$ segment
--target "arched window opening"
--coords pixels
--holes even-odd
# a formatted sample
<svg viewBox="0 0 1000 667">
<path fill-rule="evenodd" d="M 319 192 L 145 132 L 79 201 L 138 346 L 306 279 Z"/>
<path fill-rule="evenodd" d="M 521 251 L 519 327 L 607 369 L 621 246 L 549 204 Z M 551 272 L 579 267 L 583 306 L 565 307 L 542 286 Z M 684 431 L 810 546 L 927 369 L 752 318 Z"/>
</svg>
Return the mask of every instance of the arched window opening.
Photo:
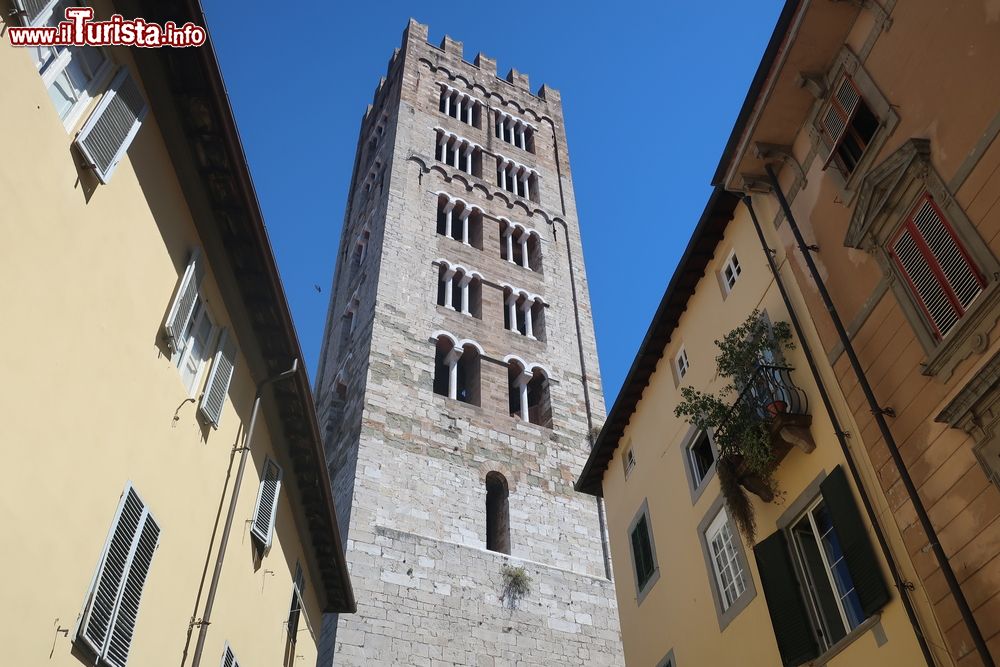
<svg viewBox="0 0 1000 667">
<path fill-rule="evenodd" d="M 548 378 L 541 369 L 535 368 L 527 385 L 528 419 L 531 423 L 548 428 L 552 427 L 552 416 Z"/>
<path fill-rule="evenodd" d="M 536 202 L 538 201 L 538 176 L 535 171 L 499 155 L 496 159 L 496 169 L 497 185 L 502 189 L 517 196 Z"/>
<path fill-rule="evenodd" d="M 533 230 L 527 230 L 506 220 L 500 220 L 500 226 L 501 258 L 529 270 L 540 272 L 542 267 L 541 246 L 541 240 L 539 234 Z"/>
<path fill-rule="evenodd" d="M 436 344 L 434 386 L 435 393 L 473 405 L 479 406 L 481 402 L 480 383 L 480 356 L 476 345 L 468 342 L 461 346 L 456 346 L 446 335 L 438 336 Z"/>
<path fill-rule="evenodd" d="M 460 313 L 482 319 L 482 279 L 478 273 L 468 271 L 461 267 L 451 267 L 445 262 L 441 262 L 438 273 L 437 305 L 454 310 Z"/>
<path fill-rule="evenodd" d="M 454 240 L 481 250 L 483 246 L 482 232 L 483 214 L 477 207 L 471 206 L 460 200 L 450 198 L 443 193 L 438 196 L 437 219 L 437 234 L 450 238 Z"/>
<path fill-rule="evenodd" d="M 481 128 L 481 105 L 478 100 L 447 86 L 442 85 L 442 90 L 439 102 L 439 111 L 450 117 L 478 128 Z"/>
<path fill-rule="evenodd" d="M 459 170 L 474 176 L 481 177 L 482 173 L 482 157 L 480 148 L 466 139 L 438 130 L 435 152 L 435 159 Z"/>
<path fill-rule="evenodd" d="M 534 128 L 526 122 L 516 118 L 500 110 L 496 110 L 494 116 L 494 135 L 505 142 L 532 153 L 535 153 Z"/>
<path fill-rule="evenodd" d="M 545 340 L 545 331 L 544 304 L 539 297 L 528 294 L 522 291 L 516 291 L 509 287 L 504 287 L 504 328 L 533 339 Z"/>
<path fill-rule="evenodd" d="M 509 504 L 509 493 L 506 479 L 500 472 L 492 471 L 487 474 L 485 482 L 486 486 L 486 548 L 491 551 L 510 555 Z"/>
</svg>

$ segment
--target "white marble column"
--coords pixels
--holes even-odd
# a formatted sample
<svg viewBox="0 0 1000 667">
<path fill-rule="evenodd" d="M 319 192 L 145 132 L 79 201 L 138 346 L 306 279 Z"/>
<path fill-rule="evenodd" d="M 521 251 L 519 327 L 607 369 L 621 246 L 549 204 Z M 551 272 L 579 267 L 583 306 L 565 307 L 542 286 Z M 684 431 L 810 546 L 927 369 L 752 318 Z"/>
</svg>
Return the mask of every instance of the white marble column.
<svg viewBox="0 0 1000 667">
<path fill-rule="evenodd" d="M 513 233 L 514 229 L 513 226 L 508 223 L 507 227 L 505 228 L 504 233 L 506 248 L 506 260 L 514 264 L 513 249 Z"/>
<path fill-rule="evenodd" d="M 443 132 L 439 141 L 438 141 L 441 150 L 441 154 L 440 161 L 447 164 L 447 145 L 449 140 L 449 136 Z"/>
<path fill-rule="evenodd" d="M 448 366 L 449 376 L 448 397 L 452 399 L 457 399 L 458 367 L 458 361 L 462 355 L 464 349 L 455 347 L 445 356 L 445 362 Z"/>
<path fill-rule="evenodd" d="M 472 165 L 472 161 L 474 149 L 471 144 L 467 144 L 465 151 L 465 172 L 471 175 L 473 171 Z"/>
<path fill-rule="evenodd" d="M 517 385 L 519 393 L 519 406 L 521 419 L 526 422 L 530 421 L 528 401 L 528 385 L 533 376 L 524 371 L 518 375 L 515 381 Z"/>
<path fill-rule="evenodd" d="M 510 321 L 510 326 L 509 330 L 512 331 L 517 332 L 517 306 L 518 294 L 512 292 L 507 299 L 508 313 Z"/>
<path fill-rule="evenodd" d="M 444 96 L 445 94 L 445 100 L 444 115 L 450 115 L 451 102 L 451 98 L 453 93 L 450 89 L 445 89 Z"/>
<path fill-rule="evenodd" d="M 459 283 L 461 290 L 461 314 L 470 315 L 469 304 L 469 300 L 470 284 L 472 279 L 470 275 L 463 275 Z"/>
<path fill-rule="evenodd" d="M 463 96 L 460 94 L 456 96 L 456 118 L 461 121 L 462 120 L 463 104 Z"/>
<path fill-rule="evenodd" d="M 508 162 L 502 162 L 500 170 L 500 187 L 505 190 L 507 189 L 506 176 Z"/>
<path fill-rule="evenodd" d="M 525 336 L 529 338 L 534 338 L 532 326 L 532 308 L 534 301 L 527 298 L 521 308 L 524 313 L 525 331 Z"/>
<path fill-rule="evenodd" d="M 454 269 L 448 268 L 445 273 L 444 278 L 445 287 L 444 288 L 444 307 L 449 308 L 454 308 L 452 303 L 453 299 L 453 280 L 455 273 Z"/>
<path fill-rule="evenodd" d="M 521 260 L 521 266 L 526 269 L 530 268 L 529 257 L 529 232 L 523 232 L 519 238 L 519 241 L 521 248 L 522 255 Z"/>
<path fill-rule="evenodd" d="M 449 200 L 445 207 L 445 224 L 444 235 L 448 237 L 452 237 L 452 224 L 453 210 L 456 202 Z"/>
<path fill-rule="evenodd" d="M 472 210 L 471 208 L 467 206 L 460 216 L 460 221 L 462 225 L 462 243 L 466 245 L 470 245 L 469 240 L 469 220 Z"/>
</svg>

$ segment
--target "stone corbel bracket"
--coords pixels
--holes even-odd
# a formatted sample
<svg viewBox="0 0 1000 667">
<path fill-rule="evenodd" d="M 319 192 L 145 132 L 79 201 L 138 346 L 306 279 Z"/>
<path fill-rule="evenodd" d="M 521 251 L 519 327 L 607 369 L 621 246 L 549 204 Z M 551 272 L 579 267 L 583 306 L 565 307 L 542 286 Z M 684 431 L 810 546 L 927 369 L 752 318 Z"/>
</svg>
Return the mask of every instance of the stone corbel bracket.
<svg viewBox="0 0 1000 667">
<path fill-rule="evenodd" d="M 801 183 L 801 187 L 805 187 L 807 183 L 806 176 L 801 164 L 797 161 L 792 153 L 791 146 L 782 145 L 760 142 L 754 142 L 754 153 L 757 158 L 765 162 L 780 162 L 792 166 L 797 173 Z"/>
</svg>

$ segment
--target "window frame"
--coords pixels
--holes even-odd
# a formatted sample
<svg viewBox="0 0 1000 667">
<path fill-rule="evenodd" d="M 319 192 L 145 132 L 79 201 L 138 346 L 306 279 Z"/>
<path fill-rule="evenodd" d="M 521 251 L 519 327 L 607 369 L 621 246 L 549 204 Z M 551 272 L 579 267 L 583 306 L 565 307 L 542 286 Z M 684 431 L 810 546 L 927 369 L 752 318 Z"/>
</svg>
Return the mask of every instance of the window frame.
<svg viewBox="0 0 1000 667">
<path fill-rule="evenodd" d="M 907 286 L 911 301 L 923 315 L 924 323 L 939 344 L 945 340 L 960 324 L 970 310 L 983 295 L 988 285 L 982 270 L 962 241 L 951 222 L 928 191 L 921 194 L 885 244 L 885 250 L 892 260 L 897 275 Z M 922 233 L 916 226 L 915 219 L 925 203 L 930 205 L 941 221 L 946 231 L 957 247 L 979 286 L 979 291 L 967 306 L 963 305 Z M 949 303 L 958 316 L 954 324 L 944 333 L 935 321 L 895 248 L 896 243 L 907 230 L 917 246 L 918 252 L 930 269 L 935 280 L 944 292 Z"/>
<path fill-rule="evenodd" d="M 720 632 L 724 630 L 756 598 L 756 587 L 741 535 L 728 515 L 723 495 L 719 494 L 710 505 L 697 527 L 699 543 L 701 547 L 708 582 Z M 723 517 L 723 526 L 728 526 L 734 555 L 742 571 L 744 588 L 735 600 L 726 603 L 720 577 L 717 572 L 714 555 L 708 536 L 709 529 Z"/>
<path fill-rule="evenodd" d="M 626 535 L 627 543 L 632 565 L 633 581 L 636 593 L 636 605 L 640 606 L 660 578 L 660 569 L 656 554 L 655 541 L 649 512 L 648 499 L 643 499 L 642 503 L 629 525 Z M 649 545 L 652 570 L 641 584 L 638 569 L 638 565 L 632 539 L 633 534 L 643 520 L 645 525 Z"/>
<path fill-rule="evenodd" d="M 873 160 L 899 123 L 899 115 L 863 67 L 857 56 L 846 45 L 816 88 L 808 86 L 817 98 L 811 117 L 807 124 L 812 142 L 812 155 L 819 157 L 824 164 L 833 159 L 834 149 L 824 140 L 823 117 L 844 75 L 849 76 L 860 97 L 879 121 L 879 125 L 866 146 L 856 166 L 847 177 L 838 169 L 823 169 L 826 176 L 832 180 L 839 189 L 845 206 L 851 205 L 857 192 L 859 184 L 871 168 Z M 802 167 L 808 172 L 808 159 Z"/>
<path fill-rule="evenodd" d="M 684 461 L 684 466 L 691 496 L 692 504 L 696 503 L 704 492 L 710 481 L 716 475 L 718 456 L 718 449 L 714 440 L 714 436 L 710 430 L 704 431 L 692 425 L 683 439 L 681 448 Z M 699 481 L 697 478 L 692 448 L 698 441 L 703 433 L 706 436 L 712 453 L 713 460 L 703 477 Z"/>
<path fill-rule="evenodd" d="M 674 356 L 673 362 L 674 370 L 678 383 L 685 378 L 690 368 L 690 361 L 684 345 L 682 344 Z M 683 359 L 684 363 L 682 368 L 681 359 Z"/>
<path fill-rule="evenodd" d="M 195 294 L 195 301 L 190 318 L 177 348 L 172 354 L 178 358 L 171 359 L 174 363 L 183 385 L 185 375 L 184 366 L 188 361 L 191 355 L 192 341 L 194 334 L 203 319 L 207 320 L 209 328 L 204 344 L 203 354 L 197 369 L 193 374 L 189 383 L 184 385 L 189 398 L 195 397 L 202 386 L 205 370 L 215 355 L 214 345 L 217 341 L 221 328 L 212 316 L 207 301 L 198 289 Z"/>
<path fill-rule="evenodd" d="M 720 279 L 723 289 L 724 298 L 728 298 L 739 281 L 742 273 L 742 266 L 739 261 L 734 247 L 727 256 L 719 272 Z M 733 275 L 731 283 L 726 274 L 727 271 L 732 271 Z"/>
<path fill-rule="evenodd" d="M 634 448 L 629 444 L 624 451 L 622 461 L 624 474 L 624 478 L 627 480 L 635 469 L 636 465 L 636 458 L 634 454 Z"/>
<path fill-rule="evenodd" d="M 60 76 L 66 71 L 73 59 L 73 49 L 96 49 L 101 55 L 104 61 L 94 71 L 90 80 L 82 90 L 77 91 L 74 84 L 74 92 L 77 96 L 68 109 L 65 116 L 60 115 L 60 121 L 67 132 L 72 131 L 91 104 L 108 85 L 116 69 L 115 64 L 106 48 L 92 46 L 74 47 L 64 46 L 58 49 L 54 47 L 32 47 L 48 49 L 55 52 L 54 58 L 43 65 L 36 60 L 36 68 L 54 110 L 56 105 L 51 99 L 50 88 Z M 49 26 L 51 21 L 59 11 L 64 11 L 66 7 L 82 6 L 73 0 L 61 0 L 56 2 L 42 15 L 36 17 L 33 26 Z M 65 13 L 56 22 L 65 20 Z"/>
<path fill-rule="evenodd" d="M 842 593 L 832 569 L 823 541 L 825 535 L 832 532 L 836 535 L 834 527 L 832 523 L 828 532 L 821 535 L 815 520 L 814 512 L 825 502 L 822 493 L 818 492 L 784 529 L 789 546 L 804 605 L 807 611 L 821 655 L 832 648 L 864 623 L 868 617 L 862 618 L 852 626 L 842 599 L 857 589 L 852 578 L 852 588 L 846 593 Z M 835 641 L 824 631 L 818 630 L 825 622 L 829 623 L 822 610 L 817 608 L 818 601 L 814 583 L 798 539 L 792 532 L 794 528 L 807 520 L 816 541 L 826 577 L 839 613 L 839 619 L 843 625 L 844 634 Z"/>
</svg>

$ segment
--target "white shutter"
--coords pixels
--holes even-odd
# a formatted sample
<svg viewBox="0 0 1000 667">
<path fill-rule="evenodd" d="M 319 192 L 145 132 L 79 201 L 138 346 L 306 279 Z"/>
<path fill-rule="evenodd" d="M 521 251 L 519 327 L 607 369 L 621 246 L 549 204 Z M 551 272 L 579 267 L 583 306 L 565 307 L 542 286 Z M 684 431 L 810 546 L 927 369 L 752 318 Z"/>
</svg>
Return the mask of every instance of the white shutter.
<svg viewBox="0 0 1000 667">
<path fill-rule="evenodd" d="M 51 12 L 59 0 L 15 0 L 15 7 L 21 18 L 23 26 L 41 26 L 44 20 Z M 64 15 L 61 14 L 58 18 L 63 21 Z"/>
<path fill-rule="evenodd" d="M 925 199 L 913 217 L 913 222 L 947 280 L 952 291 L 963 309 L 967 309 L 983 289 L 977 272 L 970 262 L 954 235 L 929 199 Z"/>
<path fill-rule="evenodd" d="M 221 667 L 239 667 L 239 664 L 230 645 L 227 642 L 225 646 L 221 664 Z"/>
<path fill-rule="evenodd" d="M 75 144 L 96 174 L 101 183 L 107 183 L 117 165 L 121 160 L 138 130 L 149 108 L 136 82 L 131 76 L 127 68 L 122 66 L 119 70 L 105 94 L 77 136 Z"/>
<path fill-rule="evenodd" d="M 270 546 L 273 531 L 282 473 L 281 468 L 269 457 L 265 462 L 254 512 L 251 533 L 266 547 Z"/>
<path fill-rule="evenodd" d="M 960 316 L 948 296 L 946 291 L 918 246 L 909 227 L 905 227 L 893 246 L 893 253 L 903 271 L 909 279 L 918 298 L 925 308 L 940 336 L 944 337 L 957 322 Z"/>
<path fill-rule="evenodd" d="M 200 405 L 200 412 L 213 427 L 218 427 L 235 366 L 237 351 L 235 341 L 227 329 L 223 329 L 220 335 L 217 349 Z"/>
<path fill-rule="evenodd" d="M 204 273 L 200 259 L 200 250 L 196 248 L 192 253 L 167 317 L 165 327 L 169 345 L 174 351 L 180 347 L 179 342 L 187 326 L 196 305 L 200 283 Z"/>
<path fill-rule="evenodd" d="M 123 495 L 98 569 L 78 635 L 103 662 L 114 667 L 126 667 L 143 589 L 161 530 L 130 483 Z"/>
</svg>

